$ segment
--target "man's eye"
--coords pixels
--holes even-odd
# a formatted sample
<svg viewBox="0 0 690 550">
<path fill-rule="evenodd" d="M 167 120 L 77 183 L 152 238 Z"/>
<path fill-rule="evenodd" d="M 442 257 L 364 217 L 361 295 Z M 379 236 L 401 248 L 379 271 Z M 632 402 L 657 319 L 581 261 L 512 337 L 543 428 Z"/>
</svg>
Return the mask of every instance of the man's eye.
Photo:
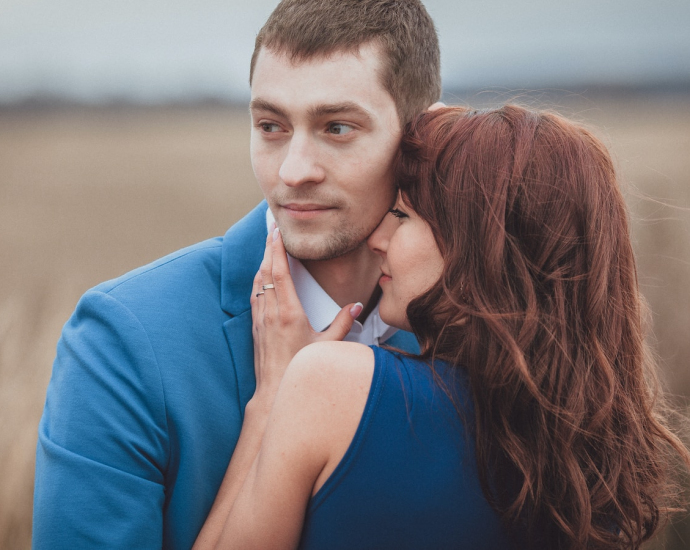
<svg viewBox="0 0 690 550">
<path fill-rule="evenodd" d="M 407 214 L 395 208 L 391 208 L 388 213 L 390 213 L 397 218 L 401 219 L 402 218 L 407 218 L 408 216 Z"/>
<path fill-rule="evenodd" d="M 274 133 L 280 131 L 280 127 L 278 124 L 272 123 L 260 123 L 259 126 L 263 132 L 270 133 Z"/>
<path fill-rule="evenodd" d="M 332 123 L 328 125 L 327 130 L 330 133 L 337 135 L 343 135 L 349 133 L 354 129 L 352 127 L 346 124 L 340 123 Z"/>
</svg>

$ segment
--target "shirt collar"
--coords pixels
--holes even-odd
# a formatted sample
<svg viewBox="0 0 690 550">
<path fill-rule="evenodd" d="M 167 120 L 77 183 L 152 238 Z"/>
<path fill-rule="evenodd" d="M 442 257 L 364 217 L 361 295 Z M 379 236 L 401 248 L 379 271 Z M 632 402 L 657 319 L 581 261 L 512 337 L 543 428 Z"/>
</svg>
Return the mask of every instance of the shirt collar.
<svg viewBox="0 0 690 550">
<path fill-rule="evenodd" d="M 292 257 L 288 254 L 288 261 L 296 292 L 313 329 L 320 332 L 328 328 L 341 309 L 338 305 L 326 292 L 313 277 L 299 260 Z M 378 303 L 364 322 L 355 321 L 345 340 L 359 342 L 369 345 L 382 343 L 395 333 L 397 329 L 388 325 L 380 318 Z M 266 212 L 266 218 L 267 228 L 270 229 L 275 220 L 269 207 Z"/>
</svg>

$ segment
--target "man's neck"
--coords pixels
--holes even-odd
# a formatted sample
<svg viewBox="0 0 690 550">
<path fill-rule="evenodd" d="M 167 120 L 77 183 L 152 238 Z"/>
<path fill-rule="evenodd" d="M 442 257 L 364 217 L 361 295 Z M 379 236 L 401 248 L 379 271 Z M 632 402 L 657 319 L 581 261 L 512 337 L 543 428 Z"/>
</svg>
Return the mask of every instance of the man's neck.
<svg viewBox="0 0 690 550">
<path fill-rule="evenodd" d="M 354 302 L 361 302 L 366 307 L 359 319 L 363 320 L 374 307 L 378 301 L 378 294 L 374 296 L 380 276 L 380 258 L 369 249 L 365 243 L 361 246 L 345 255 L 329 260 L 302 260 L 302 263 L 316 281 L 333 300 L 341 307 Z"/>
</svg>

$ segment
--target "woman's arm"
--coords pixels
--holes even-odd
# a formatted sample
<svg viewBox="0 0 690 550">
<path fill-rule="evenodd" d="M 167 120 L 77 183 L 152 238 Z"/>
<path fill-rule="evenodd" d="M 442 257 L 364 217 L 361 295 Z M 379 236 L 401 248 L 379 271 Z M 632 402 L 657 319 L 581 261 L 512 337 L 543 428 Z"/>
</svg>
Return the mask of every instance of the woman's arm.
<svg viewBox="0 0 690 550">
<path fill-rule="evenodd" d="M 323 484 L 343 457 L 358 427 L 370 389 L 374 365 L 373 353 L 370 348 L 356 343 L 330 342 L 311 345 L 299 353 L 291 363 L 280 386 L 259 452 L 229 512 L 218 547 L 250 549 L 295 548 L 299 541 L 309 499 Z"/>
<path fill-rule="evenodd" d="M 361 344 L 344 342 L 324 342 L 305 347 L 291 362 L 281 383 L 269 418 L 262 423 L 263 411 L 250 409 L 255 403 L 248 404 L 242 433 L 212 512 L 195 544 L 195 548 L 210 548 L 275 549 L 295 548 L 298 544 L 309 499 L 326 481 L 346 452 L 358 427 L 369 394 L 374 368 L 374 357 L 371 349 Z M 256 436 L 266 428 L 261 442 Z M 207 529 L 212 520 L 215 525 Z"/>
</svg>

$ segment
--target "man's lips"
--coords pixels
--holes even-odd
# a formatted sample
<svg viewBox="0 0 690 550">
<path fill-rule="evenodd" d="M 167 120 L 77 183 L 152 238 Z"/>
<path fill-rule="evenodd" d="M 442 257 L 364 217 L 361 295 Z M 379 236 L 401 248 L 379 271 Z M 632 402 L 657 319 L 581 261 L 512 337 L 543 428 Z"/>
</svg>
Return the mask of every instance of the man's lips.
<svg viewBox="0 0 690 550">
<path fill-rule="evenodd" d="M 279 206 L 291 217 L 299 219 L 310 219 L 333 210 L 335 209 L 329 206 L 316 204 L 287 203 Z"/>
<path fill-rule="evenodd" d="M 379 284 L 389 281 L 393 278 L 392 277 L 382 270 L 382 274 L 379 279 Z"/>
</svg>

